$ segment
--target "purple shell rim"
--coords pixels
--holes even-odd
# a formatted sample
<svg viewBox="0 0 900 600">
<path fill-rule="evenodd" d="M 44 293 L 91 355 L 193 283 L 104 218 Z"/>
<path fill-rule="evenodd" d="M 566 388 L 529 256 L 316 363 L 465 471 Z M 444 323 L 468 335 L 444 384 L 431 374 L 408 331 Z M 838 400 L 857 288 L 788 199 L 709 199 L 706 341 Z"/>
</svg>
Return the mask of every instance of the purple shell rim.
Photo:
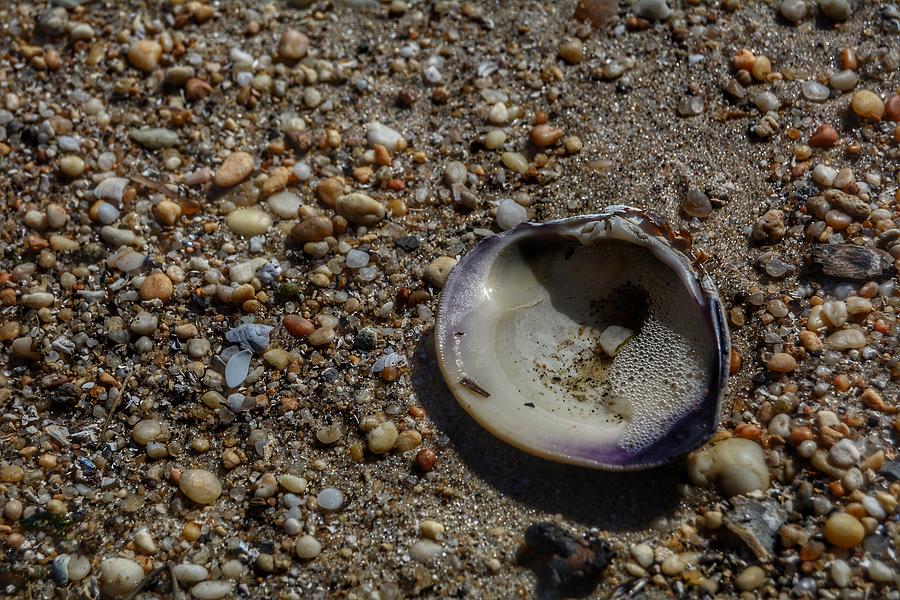
<svg viewBox="0 0 900 600">
<path fill-rule="evenodd" d="M 730 337 L 724 311 L 711 278 L 700 269 L 693 266 L 685 255 L 651 229 L 656 227 L 641 209 L 613 204 L 600 213 L 581 215 L 540 223 L 525 222 L 507 231 L 484 239 L 462 258 L 451 272 L 443 286 L 436 316 L 434 342 L 439 368 L 451 393 L 467 413 L 492 435 L 525 452 L 551 461 L 609 471 L 632 471 L 649 469 L 671 463 L 701 446 L 711 438 L 717 426 L 730 367 Z M 684 267 L 682 275 L 691 277 L 685 286 L 697 302 L 698 309 L 704 313 L 710 339 L 716 345 L 711 355 L 712 363 L 708 376 L 707 395 L 697 406 L 673 423 L 665 434 L 648 447 L 632 452 L 613 444 L 558 444 L 554 450 L 529 445 L 521 436 L 495 430 L 481 421 L 475 411 L 469 409 L 467 399 L 457 395 L 458 385 L 451 385 L 441 341 L 441 324 L 458 300 L 454 294 L 469 267 L 487 258 L 510 237 L 537 230 L 564 230 L 594 221 L 603 221 L 615 216 L 622 217 L 641 227 L 646 233 L 663 241 Z"/>
</svg>

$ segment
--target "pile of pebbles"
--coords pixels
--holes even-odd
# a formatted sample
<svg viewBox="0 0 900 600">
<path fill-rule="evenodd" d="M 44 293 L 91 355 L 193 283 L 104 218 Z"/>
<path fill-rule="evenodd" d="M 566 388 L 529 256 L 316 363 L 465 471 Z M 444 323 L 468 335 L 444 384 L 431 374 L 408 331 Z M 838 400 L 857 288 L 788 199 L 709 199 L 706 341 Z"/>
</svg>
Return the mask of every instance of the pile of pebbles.
<svg viewBox="0 0 900 600">
<path fill-rule="evenodd" d="M 110 3 L 56 0 L 2 4 L 0 69 L 0 366 L 0 585 L 5 594 L 32 597 L 189 593 L 193 598 L 377 598 L 529 595 L 535 576 L 517 557 L 529 524 L 549 520 L 603 548 L 597 595 L 651 591 L 676 596 L 898 598 L 896 570 L 900 369 L 900 226 L 900 54 L 895 43 L 900 13 L 895 5 L 827 0 L 765 3 L 646 0 L 518 3 L 326 1 Z M 691 231 L 724 295 L 734 340 L 733 379 L 721 426 L 710 445 L 688 459 L 677 505 L 626 526 L 623 516 L 646 513 L 641 505 L 576 512 L 565 490 L 571 470 L 541 500 L 518 492 L 535 484 L 497 443 L 477 452 L 478 438 L 455 435 L 448 394 L 430 374 L 430 333 L 441 288 L 459 258 L 481 240 L 522 223 L 587 213 L 620 201 L 653 210 Z"/>
</svg>

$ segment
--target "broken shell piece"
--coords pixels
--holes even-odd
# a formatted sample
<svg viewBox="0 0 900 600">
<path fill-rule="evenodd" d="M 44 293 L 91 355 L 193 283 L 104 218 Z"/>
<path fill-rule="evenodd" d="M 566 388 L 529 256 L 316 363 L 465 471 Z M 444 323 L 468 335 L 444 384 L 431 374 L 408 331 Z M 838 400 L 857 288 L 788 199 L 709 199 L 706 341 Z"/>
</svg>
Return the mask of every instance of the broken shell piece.
<svg viewBox="0 0 900 600">
<path fill-rule="evenodd" d="M 689 244 L 689 237 L 672 231 L 662 219 L 630 207 L 612 206 L 600 213 L 541 224 L 525 223 L 481 242 L 450 274 L 443 289 L 435 329 L 438 362 L 451 392 L 467 412 L 493 435 L 529 453 L 555 461 L 609 470 L 640 469 L 667 463 L 704 443 L 715 430 L 730 359 L 730 346 L 723 312 L 712 279 L 694 269 L 687 256 L 674 249 Z"/>
</svg>

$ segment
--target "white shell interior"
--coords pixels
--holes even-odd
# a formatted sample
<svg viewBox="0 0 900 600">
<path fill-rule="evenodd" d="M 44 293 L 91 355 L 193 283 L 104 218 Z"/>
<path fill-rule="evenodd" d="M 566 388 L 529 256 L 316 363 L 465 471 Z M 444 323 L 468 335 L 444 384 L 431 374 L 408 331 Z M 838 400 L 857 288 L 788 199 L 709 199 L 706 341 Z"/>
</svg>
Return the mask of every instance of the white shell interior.
<svg viewBox="0 0 900 600">
<path fill-rule="evenodd" d="M 559 231 L 534 229 L 508 236 L 491 255 L 474 260 L 472 272 L 462 271 L 453 275 L 468 278 L 461 285 L 462 301 L 442 303 L 437 336 L 443 371 L 453 393 L 475 419 L 497 436 L 529 452 L 557 460 L 590 465 L 619 462 L 615 456 L 638 454 L 663 437 L 672 425 L 706 399 L 709 376 L 718 352 L 706 315 L 696 304 L 697 285 L 680 256 L 659 240 L 643 235 L 618 216 L 601 223 L 590 223 L 574 235 L 561 236 Z M 636 333 L 611 356 L 602 350 L 599 337 L 610 326 L 624 327 Z"/>
</svg>

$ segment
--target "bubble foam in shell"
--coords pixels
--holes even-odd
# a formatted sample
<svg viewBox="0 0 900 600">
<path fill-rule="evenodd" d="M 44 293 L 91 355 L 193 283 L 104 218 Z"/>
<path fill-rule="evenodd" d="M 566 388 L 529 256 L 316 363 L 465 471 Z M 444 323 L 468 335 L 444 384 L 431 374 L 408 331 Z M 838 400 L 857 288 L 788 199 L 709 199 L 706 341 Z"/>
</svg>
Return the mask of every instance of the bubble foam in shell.
<svg viewBox="0 0 900 600">
<path fill-rule="evenodd" d="M 712 281 L 693 267 L 686 256 L 673 248 L 671 230 L 637 209 L 615 206 L 600 213 L 541 224 L 525 223 L 508 232 L 484 240 L 455 267 L 442 290 L 435 331 L 438 361 L 448 387 L 462 407 L 479 423 L 497 437 L 525 451 L 555 461 L 611 470 L 641 469 L 667 463 L 704 443 L 715 430 L 729 365 L 730 342 L 722 308 Z M 598 336 L 612 324 L 635 331 L 613 358 L 601 351 Z"/>
</svg>

